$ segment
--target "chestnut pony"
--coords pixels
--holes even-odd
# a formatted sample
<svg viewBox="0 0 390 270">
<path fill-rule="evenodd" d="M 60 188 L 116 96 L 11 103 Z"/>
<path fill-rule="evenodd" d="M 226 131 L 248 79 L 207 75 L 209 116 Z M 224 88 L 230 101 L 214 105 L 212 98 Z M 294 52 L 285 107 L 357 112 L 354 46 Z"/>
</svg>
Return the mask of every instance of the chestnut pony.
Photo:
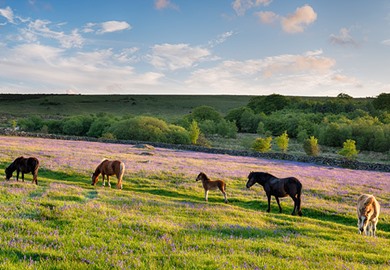
<svg viewBox="0 0 390 270">
<path fill-rule="evenodd" d="M 118 189 L 122 189 L 122 179 L 124 174 L 125 168 L 125 166 L 123 162 L 118 160 L 111 161 L 111 160 L 104 159 L 97 167 L 95 171 L 92 175 L 92 185 L 96 185 L 97 184 L 99 175 L 102 174 L 103 182 L 103 186 L 105 186 L 105 176 L 107 176 L 107 178 L 108 186 L 111 187 L 109 176 L 116 175 L 117 179 L 118 179 L 117 186 Z"/>
<path fill-rule="evenodd" d="M 6 180 L 10 180 L 14 171 L 16 170 L 17 172 L 17 182 L 19 179 L 19 174 L 21 171 L 22 175 L 22 180 L 24 183 L 24 173 L 30 173 L 30 171 L 33 175 L 33 178 L 32 183 L 38 184 L 37 181 L 38 172 L 39 166 L 39 162 L 37 158 L 33 157 L 25 158 L 23 156 L 16 158 L 5 170 L 6 176 Z"/>
<path fill-rule="evenodd" d="M 267 212 L 270 212 L 270 204 L 271 196 L 274 196 L 278 204 L 280 213 L 283 211 L 280 205 L 279 197 L 284 197 L 289 196 L 293 199 L 294 203 L 294 208 L 292 214 L 293 216 L 297 211 L 299 216 L 302 216 L 301 205 L 301 199 L 302 185 L 299 180 L 294 177 L 282 178 L 278 178 L 268 173 L 262 172 L 251 172 L 248 176 L 246 187 L 249 188 L 256 183 L 262 185 L 266 193 L 268 201 L 268 205 Z"/>
<path fill-rule="evenodd" d="M 196 181 L 201 181 L 205 191 L 205 200 L 208 201 L 208 194 L 209 190 L 214 190 L 219 189 L 222 193 L 224 195 L 225 203 L 227 203 L 226 185 L 224 181 L 220 180 L 216 180 L 214 181 L 210 180 L 205 173 L 202 172 L 197 176 Z"/>
<path fill-rule="evenodd" d="M 358 199 L 357 206 L 358 224 L 359 232 L 364 235 L 375 236 L 376 232 L 376 228 L 380 211 L 380 205 L 376 199 L 373 195 L 363 194 Z"/>
</svg>

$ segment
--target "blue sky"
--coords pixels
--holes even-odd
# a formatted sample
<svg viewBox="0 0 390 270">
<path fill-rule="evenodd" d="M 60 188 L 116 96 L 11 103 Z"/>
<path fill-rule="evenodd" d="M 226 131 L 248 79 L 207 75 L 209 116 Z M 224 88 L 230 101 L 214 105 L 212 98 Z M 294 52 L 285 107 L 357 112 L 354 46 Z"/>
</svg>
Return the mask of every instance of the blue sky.
<svg viewBox="0 0 390 270">
<path fill-rule="evenodd" d="M 283 1 L 279 0 L 119 0 L 112 1 L 100 0 L 61 1 L 36 0 L 0 0 L 0 93 L 56 93 L 95 94 L 207 94 L 268 95 L 273 93 L 300 96 L 335 96 L 341 92 L 356 97 L 373 97 L 390 90 L 390 1 L 332 0 Z"/>
</svg>

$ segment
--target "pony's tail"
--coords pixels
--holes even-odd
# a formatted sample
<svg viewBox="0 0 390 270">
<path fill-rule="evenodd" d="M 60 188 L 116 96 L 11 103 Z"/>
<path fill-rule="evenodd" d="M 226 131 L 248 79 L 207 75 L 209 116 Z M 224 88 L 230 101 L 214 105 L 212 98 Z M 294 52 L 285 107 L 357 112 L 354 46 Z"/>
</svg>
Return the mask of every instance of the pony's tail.
<svg viewBox="0 0 390 270">
<path fill-rule="evenodd" d="M 301 216 L 302 216 L 301 205 L 301 197 L 302 189 L 302 185 L 299 181 L 297 196 L 297 207 L 298 215 Z"/>
<path fill-rule="evenodd" d="M 122 189 L 123 187 L 122 180 L 125 170 L 125 166 L 123 162 L 120 162 L 120 168 L 118 182 L 118 188 Z"/>
</svg>

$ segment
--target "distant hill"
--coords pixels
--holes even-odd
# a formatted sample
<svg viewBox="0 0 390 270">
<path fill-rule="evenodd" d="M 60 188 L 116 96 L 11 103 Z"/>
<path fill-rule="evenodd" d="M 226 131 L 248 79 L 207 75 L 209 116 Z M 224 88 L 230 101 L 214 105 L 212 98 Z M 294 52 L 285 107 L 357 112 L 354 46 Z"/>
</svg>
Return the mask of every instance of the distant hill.
<svg viewBox="0 0 390 270">
<path fill-rule="evenodd" d="M 117 115 L 133 114 L 137 115 L 142 114 L 157 116 L 172 120 L 189 113 L 195 107 L 203 105 L 208 105 L 213 107 L 220 112 L 224 114 L 230 110 L 242 106 L 247 105 L 251 97 L 250 96 L 200 95 L 42 95 L 35 94 L 31 95 L 0 94 L 0 114 L 8 114 L 16 116 L 22 116 L 34 114 L 39 115 L 64 116 L 105 112 Z"/>
</svg>

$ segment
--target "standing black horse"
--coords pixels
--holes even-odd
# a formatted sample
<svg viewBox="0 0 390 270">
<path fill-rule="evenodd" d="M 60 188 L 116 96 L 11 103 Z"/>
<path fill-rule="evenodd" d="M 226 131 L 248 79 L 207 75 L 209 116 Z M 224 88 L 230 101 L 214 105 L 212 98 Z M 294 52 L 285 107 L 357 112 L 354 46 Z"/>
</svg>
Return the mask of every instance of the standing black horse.
<svg viewBox="0 0 390 270">
<path fill-rule="evenodd" d="M 249 188 L 256 183 L 262 185 L 266 193 L 268 201 L 268 207 L 267 212 L 270 212 L 270 204 L 271 196 L 274 196 L 278 204 L 280 212 L 282 212 L 282 209 L 280 205 L 279 197 L 285 197 L 289 195 L 294 201 L 294 207 L 292 215 L 295 215 L 297 211 L 299 216 L 302 216 L 301 205 L 301 199 L 302 185 L 299 180 L 294 177 L 282 178 L 278 178 L 268 173 L 260 172 L 251 172 L 248 176 L 248 181 L 245 187 Z"/>
<path fill-rule="evenodd" d="M 17 172 L 17 181 L 18 181 L 20 171 L 22 174 L 22 179 L 24 183 L 24 173 L 30 173 L 30 171 L 33 175 L 33 178 L 32 183 L 38 184 L 37 181 L 38 170 L 39 166 L 39 162 L 37 158 L 33 157 L 25 158 L 23 156 L 16 158 L 5 170 L 6 176 L 6 180 L 10 180 L 14 171 L 16 170 Z"/>
</svg>

